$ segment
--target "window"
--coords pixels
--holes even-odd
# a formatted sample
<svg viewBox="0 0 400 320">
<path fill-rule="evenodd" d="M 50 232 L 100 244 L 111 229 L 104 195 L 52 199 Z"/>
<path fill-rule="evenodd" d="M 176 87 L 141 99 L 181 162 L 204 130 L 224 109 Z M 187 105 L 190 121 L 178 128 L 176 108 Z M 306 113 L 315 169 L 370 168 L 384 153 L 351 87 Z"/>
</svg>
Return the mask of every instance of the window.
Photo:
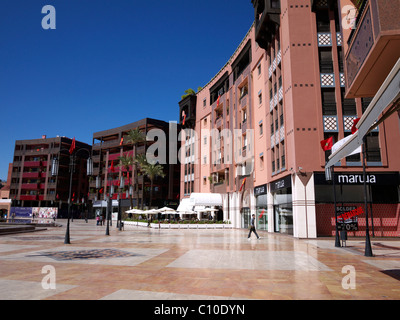
<svg viewBox="0 0 400 320">
<path fill-rule="evenodd" d="M 356 109 L 356 104 L 354 99 L 345 99 L 344 97 L 345 93 L 344 89 L 341 89 L 341 93 L 342 109 L 343 115 L 355 115 L 357 114 Z"/>
<path fill-rule="evenodd" d="M 262 95 L 261 91 L 258 95 L 259 105 L 263 104 L 262 103 Z"/>
<path fill-rule="evenodd" d="M 335 115 L 337 114 L 336 109 L 336 102 L 335 93 L 334 89 L 323 89 L 321 92 L 322 103 L 323 115 Z"/>
<path fill-rule="evenodd" d="M 317 28 L 317 32 L 330 32 L 330 23 L 329 14 L 328 10 L 320 10 L 316 12 Z"/>
<path fill-rule="evenodd" d="M 258 76 L 262 75 L 261 74 L 261 63 L 260 63 L 257 68 L 258 72 Z"/>
<path fill-rule="evenodd" d="M 261 137 L 263 134 L 263 125 L 262 121 L 260 121 L 259 126 L 259 133 Z"/>
<path fill-rule="evenodd" d="M 206 98 L 204 98 L 203 101 L 203 107 L 206 107 Z"/>
<path fill-rule="evenodd" d="M 240 87 L 240 99 L 241 99 L 248 94 L 248 89 L 246 84 L 245 87 L 244 85 L 241 89 Z"/>
<path fill-rule="evenodd" d="M 378 132 L 371 132 L 370 134 L 366 136 L 366 157 L 368 162 L 381 162 L 380 148 L 379 145 L 379 137 Z"/>
<path fill-rule="evenodd" d="M 242 123 L 245 123 L 247 120 L 247 112 L 246 108 L 242 110 L 242 116 L 243 114 L 242 119 Z"/>
<path fill-rule="evenodd" d="M 319 54 L 320 72 L 323 73 L 331 73 L 333 72 L 333 68 L 332 55 L 330 48 L 328 49 L 327 49 L 324 48 L 319 50 Z"/>
<path fill-rule="evenodd" d="M 264 168 L 264 158 L 263 154 L 260 154 L 260 158 L 259 156 L 260 160 L 260 169 L 263 170 Z"/>
<path fill-rule="evenodd" d="M 273 149 L 271 153 L 272 165 L 272 172 L 274 175 L 275 171 L 275 152 Z"/>
</svg>

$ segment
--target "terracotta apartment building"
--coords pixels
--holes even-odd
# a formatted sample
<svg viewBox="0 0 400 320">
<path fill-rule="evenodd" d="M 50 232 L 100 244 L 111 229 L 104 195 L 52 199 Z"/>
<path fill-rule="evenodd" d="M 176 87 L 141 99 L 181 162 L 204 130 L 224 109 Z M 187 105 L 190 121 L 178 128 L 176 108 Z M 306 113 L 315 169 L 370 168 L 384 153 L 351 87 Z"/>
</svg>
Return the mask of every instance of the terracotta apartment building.
<svg viewBox="0 0 400 320">
<path fill-rule="evenodd" d="M 131 206 L 141 208 L 149 207 L 150 187 L 151 187 L 150 180 L 145 174 L 135 170 L 135 165 L 125 166 L 120 165 L 119 157 L 127 156 L 135 158 L 138 155 L 146 156 L 147 151 L 154 141 L 151 141 L 149 133 L 154 132 L 165 136 L 166 141 L 169 141 L 169 132 L 170 124 L 156 119 L 146 118 L 118 127 L 93 133 L 93 178 L 90 182 L 89 199 L 93 201 L 95 209 L 106 205 L 101 203 L 106 199 L 107 194 L 110 194 L 112 184 L 115 190 L 112 197 L 113 200 L 121 199 L 123 208 L 129 209 Z M 166 162 L 162 164 L 165 178 L 155 177 L 153 188 L 153 192 L 152 207 L 158 207 L 169 206 L 176 207 L 178 203 L 179 193 L 179 181 L 173 178 L 179 176 L 179 165 Z M 127 135 L 128 131 L 137 129 L 145 136 L 143 141 L 137 143 L 136 146 L 129 142 Z M 121 177 L 124 177 L 124 185 L 120 185 Z M 166 147 L 167 155 L 169 152 L 169 142 Z M 114 202 L 113 206 L 119 205 Z"/>
<path fill-rule="evenodd" d="M 347 46 L 344 42 L 340 4 L 335 1 L 253 0 L 255 21 L 229 60 L 201 90 L 179 102 L 181 125 L 188 133 L 181 143 L 186 155 L 181 170 L 181 199 L 192 198 L 191 204 L 195 207 L 198 193 L 220 194 L 220 202 L 210 201 L 209 206 L 217 205 L 223 210 L 218 219 L 230 220 L 235 228 L 247 228 L 252 213 L 256 215 L 258 228 L 273 232 L 287 233 L 302 239 L 334 234 L 335 227 L 332 185 L 325 180 L 324 169 L 330 153 L 321 149 L 320 141 L 333 136 L 334 143 L 351 134 L 354 120 L 361 116 L 372 100 L 371 95 L 347 97 L 344 62 Z M 392 118 L 383 122 L 367 136 L 367 151 L 369 204 L 372 210 L 375 234 L 385 236 L 399 236 L 399 189 L 400 151 L 397 145 L 400 137 L 398 119 Z M 337 210 L 346 211 L 362 205 L 364 201 L 361 176 L 362 170 L 360 153 L 341 160 L 335 167 L 336 177 Z M 365 219 L 358 217 L 358 230 L 352 234 L 363 235 Z M 207 205 L 203 198 L 202 205 Z"/>
<path fill-rule="evenodd" d="M 71 158 L 69 152 L 73 139 L 65 137 L 48 138 L 44 136 L 40 139 L 18 140 L 15 143 L 14 157 L 11 169 L 10 198 L 13 202 L 12 206 L 25 207 L 59 207 L 59 217 L 66 216 L 69 195 L 70 175 L 70 163 Z M 74 163 L 74 171 L 72 177 L 72 185 L 71 189 L 73 197 L 72 203 L 82 203 L 82 197 L 87 204 L 87 196 L 89 180 L 86 174 L 86 162 L 91 153 L 91 146 L 76 140 L 75 143 L 75 150 L 88 150 L 84 152 L 77 152 Z M 57 158 L 59 164 L 57 176 L 52 175 L 52 166 L 54 158 Z"/>
</svg>

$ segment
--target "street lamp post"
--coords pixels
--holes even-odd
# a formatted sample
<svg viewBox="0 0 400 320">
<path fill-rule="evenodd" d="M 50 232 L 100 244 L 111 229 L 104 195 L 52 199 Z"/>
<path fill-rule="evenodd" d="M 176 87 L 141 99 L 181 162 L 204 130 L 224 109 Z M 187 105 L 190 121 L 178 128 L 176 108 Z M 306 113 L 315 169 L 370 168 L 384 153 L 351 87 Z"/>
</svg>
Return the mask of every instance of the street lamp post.
<svg viewBox="0 0 400 320">
<path fill-rule="evenodd" d="M 112 199 L 114 192 L 114 187 L 113 185 L 111 176 L 109 177 L 110 187 L 110 192 L 108 198 L 106 214 L 106 218 L 107 222 L 106 231 L 105 235 L 110 235 L 109 233 L 110 217 L 112 217 Z"/>
<path fill-rule="evenodd" d="M 125 185 L 125 181 L 123 176 L 121 175 L 120 183 L 119 187 L 118 202 L 118 216 L 117 229 L 118 227 L 120 232 L 122 229 L 122 224 L 121 205 L 121 200 L 122 202 L 121 196 L 122 198 L 121 193 Z"/>
<path fill-rule="evenodd" d="M 362 149 L 363 155 L 362 163 L 363 165 L 363 176 L 364 198 L 364 202 L 366 218 L 366 231 L 365 252 L 365 256 L 369 257 L 373 256 L 370 239 L 369 233 L 368 208 L 367 194 L 366 175 L 366 164 L 365 164 L 367 160 L 366 151 L 366 136 L 364 136 L 363 139 Z"/>
<path fill-rule="evenodd" d="M 89 156 L 87 160 L 87 175 L 89 176 L 93 175 L 93 163 L 89 149 L 83 148 L 78 149 L 74 154 L 73 150 L 72 153 L 67 149 L 64 148 L 59 151 L 60 154 L 64 150 L 70 152 L 69 171 L 70 175 L 69 186 L 68 206 L 67 223 L 66 233 L 65 235 L 64 244 L 70 244 L 70 227 L 71 205 L 72 181 L 73 175 L 75 168 L 75 164 L 76 156 L 79 152 L 83 150 L 88 152 Z M 53 177 L 58 176 L 59 166 L 59 161 L 57 157 L 54 157 L 52 163 L 52 168 L 51 173 Z"/>
</svg>

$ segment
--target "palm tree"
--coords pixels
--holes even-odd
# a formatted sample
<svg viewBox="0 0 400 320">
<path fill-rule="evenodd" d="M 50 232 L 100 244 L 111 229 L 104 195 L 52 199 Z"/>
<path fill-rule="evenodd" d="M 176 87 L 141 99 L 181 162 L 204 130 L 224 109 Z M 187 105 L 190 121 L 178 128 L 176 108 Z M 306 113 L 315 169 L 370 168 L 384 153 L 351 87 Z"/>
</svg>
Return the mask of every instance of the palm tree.
<svg viewBox="0 0 400 320">
<path fill-rule="evenodd" d="M 128 173 L 131 166 L 132 166 L 136 163 L 135 162 L 132 156 L 129 155 L 129 153 L 126 153 L 128 154 L 118 157 L 119 165 L 117 166 L 121 166 L 125 168 Z M 133 207 L 133 203 L 132 194 L 129 192 L 130 204 L 132 210 Z M 128 187 L 129 189 L 131 185 L 130 182 L 131 178 L 128 181 Z"/>
<path fill-rule="evenodd" d="M 135 163 L 135 167 L 137 175 L 139 171 L 142 172 L 143 172 L 143 167 L 147 165 L 147 161 L 146 156 L 145 154 L 137 154 L 133 160 Z M 138 178 L 135 180 L 136 184 L 137 196 L 139 192 L 138 190 Z M 143 210 L 144 200 L 143 202 L 144 195 L 142 195 L 141 209 Z M 145 182 L 143 178 L 142 187 L 142 192 L 144 192 L 144 186 Z"/>
<path fill-rule="evenodd" d="M 141 129 L 137 128 L 129 130 L 126 136 L 126 142 L 133 145 L 133 154 L 136 158 L 137 154 L 137 145 L 142 142 L 146 141 L 146 137 L 144 133 L 139 130 Z M 137 206 L 139 205 L 139 201 L 138 180 L 138 175 L 137 164 L 135 161 L 135 184 L 136 192 Z M 143 198 L 142 201 L 143 203 Z"/>
<path fill-rule="evenodd" d="M 163 166 L 159 164 L 155 163 L 149 163 L 146 161 L 147 162 L 142 168 L 143 171 L 146 176 L 148 176 L 151 182 L 150 195 L 150 209 L 152 204 L 153 185 L 154 179 L 158 176 L 163 178 L 166 176 L 163 170 Z"/>
</svg>

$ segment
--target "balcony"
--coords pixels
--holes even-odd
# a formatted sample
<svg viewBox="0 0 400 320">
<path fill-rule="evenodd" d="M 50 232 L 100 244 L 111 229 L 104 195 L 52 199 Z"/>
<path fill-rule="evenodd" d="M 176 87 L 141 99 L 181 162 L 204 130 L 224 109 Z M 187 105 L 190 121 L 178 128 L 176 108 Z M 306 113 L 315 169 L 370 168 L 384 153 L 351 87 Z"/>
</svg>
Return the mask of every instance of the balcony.
<svg viewBox="0 0 400 320">
<path fill-rule="evenodd" d="M 272 37 L 275 33 L 276 29 L 275 27 L 280 24 L 280 11 L 281 13 L 280 5 L 280 0 L 252 0 L 253 6 L 255 10 L 255 39 L 259 46 L 264 49 L 268 49 L 268 47 L 272 40 Z"/>
<path fill-rule="evenodd" d="M 24 183 L 21 185 L 21 189 L 26 190 L 33 190 L 44 189 L 44 184 L 32 183 Z"/>
<path fill-rule="evenodd" d="M 374 96 L 400 56 L 400 21 L 398 18 L 398 12 L 400 12 L 400 1 L 372 0 L 364 0 L 359 9 L 355 27 L 347 40 L 348 45 L 348 49 L 345 55 L 346 87 L 346 98 L 366 97 L 370 97 Z"/>
</svg>

